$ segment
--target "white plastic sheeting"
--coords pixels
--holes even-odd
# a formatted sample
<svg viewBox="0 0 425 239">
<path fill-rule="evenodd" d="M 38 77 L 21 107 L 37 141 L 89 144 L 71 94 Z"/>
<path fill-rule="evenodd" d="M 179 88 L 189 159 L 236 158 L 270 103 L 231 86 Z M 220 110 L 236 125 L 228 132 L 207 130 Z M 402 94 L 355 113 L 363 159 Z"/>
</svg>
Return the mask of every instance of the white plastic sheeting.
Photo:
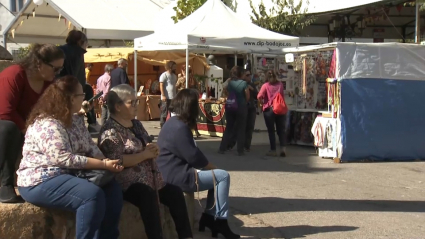
<svg viewBox="0 0 425 239">
<path fill-rule="evenodd" d="M 345 43 L 337 43 L 337 75 L 339 79 L 368 78 L 410 80 L 425 80 L 425 46 L 415 44 L 393 43 L 367 44 Z"/>
<path fill-rule="evenodd" d="M 205 4 L 189 16 L 172 26 L 145 37 L 134 39 L 134 45 L 136 50 L 141 50 L 145 51 L 154 50 L 181 50 L 189 48 L 191 52 L 207 52 L 211 50 L 223 50 L 237 52 L 253 52 L 251 51 L 265 52 L 299 45 L 299 38 L 275 33 L 259 27 L 249 21 L 241 20 L 237 14 L 235 13 L 219 0 L 208 0 Z"/>
</svg>

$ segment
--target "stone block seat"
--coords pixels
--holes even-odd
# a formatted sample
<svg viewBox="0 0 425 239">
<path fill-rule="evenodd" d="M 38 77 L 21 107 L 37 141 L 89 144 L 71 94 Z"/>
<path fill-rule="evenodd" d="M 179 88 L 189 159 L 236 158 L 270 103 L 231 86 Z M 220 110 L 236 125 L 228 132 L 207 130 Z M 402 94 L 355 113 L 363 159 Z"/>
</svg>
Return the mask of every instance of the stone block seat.
<svg viewBox="0 0 425 239">
<path fill-rule="evenodd" d="M 73 213 L 60 210 L 41 208 L 28 203 L 6 204 L 0 203 L 0 239 L 75 239 L 75 214 Z M 138 208 L 125 201 L 121 215 L 120 228 L 120 238 L 125 239 L 130 239 L 137 238 L 142 239 L 147 238 L 145 232 L 142 220 L 140 216 Z M 175 226 L 168 209 L 161 204 L 161 208 L 164 238 L 170 239 L 174 238 L 178 238 L 175 230 Z"/>
</svg>

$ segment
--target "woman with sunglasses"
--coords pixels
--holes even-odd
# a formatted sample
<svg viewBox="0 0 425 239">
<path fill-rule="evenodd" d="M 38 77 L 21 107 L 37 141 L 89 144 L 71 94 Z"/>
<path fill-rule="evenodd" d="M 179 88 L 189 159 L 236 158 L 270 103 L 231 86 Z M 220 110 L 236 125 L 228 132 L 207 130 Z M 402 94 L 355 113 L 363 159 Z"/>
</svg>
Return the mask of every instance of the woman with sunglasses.
<svg viewBox="0 0 425 239">
<path fill-rule="evenodd" d="M 276 132 L 278 136 L 281 149 L 280 150 L 280 157 L 286 157 L 285 138 L 285 115 L 279 115 L 274 113 L 272 108 L 273 106 L 273 101 L 278 94 L 282 94 L 281 95 L 284 100 L 284 88 L 282 83 L 278 81 L 274 72 L 270 70 L 267 74 L 267 82 L 263 84 L 258 94 L 257 98 L 262 102 L 262 106 L 265 123 L 267 128 L 268 132 L 270 147 L 270 151 L 265 155 L 270 156 L 277 156 L 276 147 L 275 126 L 276 124 Z"/>
<path fill-rule="evenodd" d="M 56 46 L 51 44 L 35 44 L 31 46 L 29 54 L 20 62 L 7 68 L 0 73 L 0 178 L 1 182 L 0 193 L 0 202 L 7 203 L 13 203 L 19 201 L 14 189 L 15 164 L 21 154 L 26 128 L 25 123 L 30 112 L 44 91 L 52 82 L 57 74 L 62 70 L 64 61 L 64 54 L 62 50 Z"/>
<path fill-rule="evenodd" d="M 162 176 L 158 169 L 155 159 L 159 155 L 159 150 L 156 144 L 150 142 L 150 138 L 140 121 L 135 119 L 137 106 L 139 103 L 133 88 L 125 83 L 112 88 L 108 93 L 106 102 L 110 113 L 110 118 L 102 126 L 98 142 L 99 147 L 105 156 L 120 159 L 125 169 L 115 177 L 121 185 L 124 192 L 124 200 L 129 202 L 138 207 L 143 222 L 148 239 L 160 239 L 165 238 L 162 234 L 162 227 L 159 208 L 159 203 L 166 205 L 169 209 L 175 224 L 177 233 L 179 239 L 186 238 L 192 238 L 192 233 L 183 192 L 178 186 L 164 183 Z M 139 238 L 144 237 L 139 234 Z"/>
</svg>

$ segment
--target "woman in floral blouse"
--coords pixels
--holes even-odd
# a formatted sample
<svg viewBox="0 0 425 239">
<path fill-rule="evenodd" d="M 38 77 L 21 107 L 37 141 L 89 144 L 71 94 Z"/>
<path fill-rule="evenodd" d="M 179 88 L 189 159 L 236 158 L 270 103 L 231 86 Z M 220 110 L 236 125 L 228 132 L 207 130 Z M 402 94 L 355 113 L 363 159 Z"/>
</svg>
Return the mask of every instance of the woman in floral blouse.
<svg viewBox="0 0 425 239">
<path fill-rule="evenodd" d="M 98 142 L 100 148 L 105 156 L 122 160 L 122 165 L 126 168 L 115 177 L 121 185 L 124 192 L 124 200 L 128 201 L 138 207 L 144 224 L 146 233 L 149 239 L 162 239 L 161 222 L 159 208 L 159 202 L 167 206 L 173 218 L 179 238 L 192 238 L 192 233 L 185 202 L 182 190 L 178 187 L 164 183 L 161 175 L 154 160 L 158 154 L 158 149 L 156 145 L 151 143 L 149 136 L 140 121 L 135 120 L 136 112 L 136 108 L 139 102 L 132 87 L 126 84 L 122 84 L 112 88 L 107 95 L 107 105 L 110 112 L 110 117 L 104 124 L 101 130 Z"/>
<path fill-rule="evenodd" d="M 118 225 L 123 202 L 120 186 L 113 180 L 102 188 L 100 188 L 86 179 L 79 178 L 70 174 L 69 169 L 102 169 L 117 172 L 122 171 L 122 166 L 118 165 L 119 161 L 106 159 L 92 139 L 84 124 L 82 117 L 75 114 L 80 111 L 84 97 L 83 88 L 76 78 L 71 76 L 67 76 L 59 79 L 47 88 L 31 112 L 27 122 L 28 127 L 26 132 L 23 150 L 23 158 L 17 171 L 19 191 L 22 197 L 28 202 L 41 207 L 61 209 L 76 212 L 76 239 L 83 239 L 99 238 L 104 239 L 115 239 L 119 237 Z"/>
</svg>

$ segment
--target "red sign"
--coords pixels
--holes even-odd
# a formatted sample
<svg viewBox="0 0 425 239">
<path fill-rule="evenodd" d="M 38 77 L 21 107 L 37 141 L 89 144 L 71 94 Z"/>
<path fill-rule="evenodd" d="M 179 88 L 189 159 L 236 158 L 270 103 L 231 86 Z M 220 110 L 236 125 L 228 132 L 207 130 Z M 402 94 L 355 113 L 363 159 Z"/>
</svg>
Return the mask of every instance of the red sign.
<svg viewBox="0 0 425 239">
<path fill-rule="evenodd" d="M 385 29 L 374 29 L 373 32 L 373 42 L 375 43 L 379 43 L 384 42 L 384 39 Z"/>
</svg>

